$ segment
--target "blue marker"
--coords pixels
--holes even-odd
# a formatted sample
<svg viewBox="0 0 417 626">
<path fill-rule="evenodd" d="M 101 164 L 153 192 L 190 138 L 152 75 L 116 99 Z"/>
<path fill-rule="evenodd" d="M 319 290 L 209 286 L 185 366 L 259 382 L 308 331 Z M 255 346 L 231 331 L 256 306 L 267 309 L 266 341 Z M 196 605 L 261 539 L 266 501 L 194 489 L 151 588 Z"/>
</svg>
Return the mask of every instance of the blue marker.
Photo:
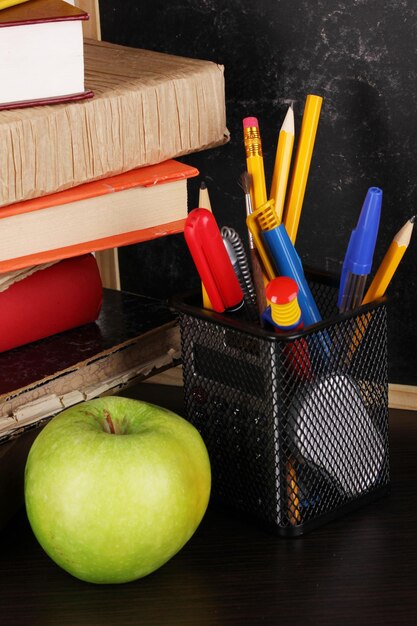
<svg viewBox="0 0 417 626">
<path fill-rule="evenodd" d="M 381 189 L 372 186 L 368 191 L 364 201 L 357 225 L 351 234 L 342 269 L 339 291 L 338 304 L 339 312 L 342 313 L 353 310 L 361 305 L 368 275 L 371 270 L 373 257 L 379 225 L 383 194 Z"/>
</svg>

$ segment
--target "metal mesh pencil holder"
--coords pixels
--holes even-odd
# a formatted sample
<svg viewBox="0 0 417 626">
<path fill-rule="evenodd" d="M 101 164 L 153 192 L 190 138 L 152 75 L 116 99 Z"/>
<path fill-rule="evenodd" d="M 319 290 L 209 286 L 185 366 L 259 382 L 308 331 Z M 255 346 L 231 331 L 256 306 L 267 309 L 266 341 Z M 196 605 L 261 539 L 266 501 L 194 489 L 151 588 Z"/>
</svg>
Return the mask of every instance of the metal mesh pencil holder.
<svg viewBox="0 0 417 626">
<path fill-rule="evenodd" d="M 389 482 L 387 347 L 386 305 L 384 300 L 361 307 L 358 311 L 341 316 L 337 314 L 337 287 L 331 276 L 309 274 L 310 286 L 324 321 L 305 330 L 283 335 L 267 331 L 255 324 L 202 309 L 198 297 L 176 297 L 171 304 L 178 313 L 181 333 L 185 404 L 187 417 L 199 430 L 208 448 L 212 466 L 214 499 L 257 518 L 283 535 L 299 535 L 387 492 Z"/>
</svg>

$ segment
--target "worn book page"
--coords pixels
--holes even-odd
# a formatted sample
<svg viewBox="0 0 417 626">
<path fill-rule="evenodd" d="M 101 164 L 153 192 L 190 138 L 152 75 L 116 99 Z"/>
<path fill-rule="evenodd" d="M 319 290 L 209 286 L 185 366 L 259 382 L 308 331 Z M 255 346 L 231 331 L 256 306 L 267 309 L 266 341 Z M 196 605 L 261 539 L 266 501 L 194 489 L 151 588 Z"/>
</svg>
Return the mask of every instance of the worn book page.
<svg viewBox="0 0 417 626">
<path fill-rule="evenodd" d="M 85 86 L 94 92 L 94 98 L 80 102 L 5 111 L 0 111 L 0 206 L 62 190 L 87 181 L 101 178 L 137 167 L 157 163 L 167 159 L 220 145 L 228 140 L 226 122 L 223 66 L 210 62 L 120 46 L 99 41 L 87 40 L 85 44 Z"/>
<path fill-rule="evenodd" d="M 10 287 L 14 284 L 26 278 L 36 272 L 45 269 L 53 264 L 53 262 L 50 262 L 42 264 L 8 272 L 0 274 L 0 293 L 4 291 Z"/>
</svg>

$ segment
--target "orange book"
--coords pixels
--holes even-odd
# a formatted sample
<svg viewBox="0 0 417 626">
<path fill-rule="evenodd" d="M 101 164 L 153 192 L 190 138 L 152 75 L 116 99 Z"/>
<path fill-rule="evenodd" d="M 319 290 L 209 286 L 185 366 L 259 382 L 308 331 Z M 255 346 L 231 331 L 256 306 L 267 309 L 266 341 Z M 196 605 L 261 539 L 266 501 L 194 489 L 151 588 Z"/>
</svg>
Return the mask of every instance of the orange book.
<svg viewBox="0 0 417 626">
<path fill-rule="evenodd" d="M 0 208 L 0 272 L 5 272 L 105 249 L 128 245 L 182 231 L 187 213 L 187 179 L 199 175 L 197 169 L 174 160 L 169 160 L 162 163 L 132 170 L 118 175 L 85 184 L 53 194 L 17 203 Z"/>
<path fill-rule="evenodd" d="M 62 0 L 32 0 L 28 2 L 19 2 L 0 11 L 0 58 L 5 61 L 0 64 L 0 109 L 11 109 L 46 104 L 58 103 L 92 97 L 94 93 L 84 88 L 84 63 L 82 21 L 89 19 L 88 13 Z"/>
</svg>

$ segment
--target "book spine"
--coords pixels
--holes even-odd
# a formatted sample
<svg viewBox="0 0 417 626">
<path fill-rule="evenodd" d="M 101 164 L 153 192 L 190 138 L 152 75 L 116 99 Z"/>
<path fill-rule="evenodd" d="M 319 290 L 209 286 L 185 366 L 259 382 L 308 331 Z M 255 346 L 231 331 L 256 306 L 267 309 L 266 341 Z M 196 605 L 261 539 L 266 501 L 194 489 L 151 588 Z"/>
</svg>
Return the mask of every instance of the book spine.
<svg viewBox="0 0 417 626">
<path fill-rule="evenodd" d="M 96 320 L 102 304 L 102 285 L 97 263 L 93 255 L 88 255 L 67 259 L 41 270 L 14 284 L 0 294 L 0 352 L 14 348 Z"/>
</svg>

